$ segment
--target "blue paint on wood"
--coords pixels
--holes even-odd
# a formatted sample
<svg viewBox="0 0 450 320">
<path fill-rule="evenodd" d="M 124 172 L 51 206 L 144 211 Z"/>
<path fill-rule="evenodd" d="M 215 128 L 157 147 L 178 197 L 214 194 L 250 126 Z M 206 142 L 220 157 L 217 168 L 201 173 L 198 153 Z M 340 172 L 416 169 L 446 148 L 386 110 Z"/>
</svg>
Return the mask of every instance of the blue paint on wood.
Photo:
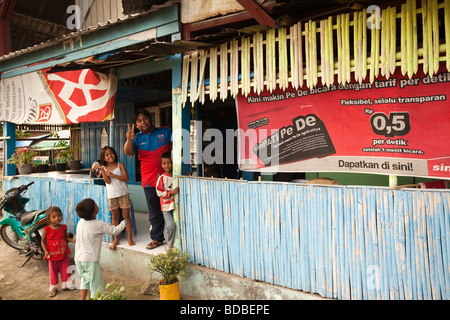
<svg viewBox="0 0 450 320">
<path fill-rule="evenodd" d="M 450 191 L 406 190 L 394 190 L 380 187 L 322 186 L 180 177 L 180 203 L 181 247 L 191 255 L 191 262 L 245 277 L 307 292 L 317 293 L 325 297 L 341 299 L 393 300 L 414 299 L 448 299 L 450 292 L 449 250 L 450 246 Z"/>
<path fill-rule="evenodd" d="M 105 186 L 85 183 L 80 183 L 68 181 L 56 180 L 49 178 L 35 177 L 31 176 L 18 176 L 18 178 L 9 180 L 3 178 L 3 190 L 5 191 L 11 188 L 19 186 L 23 184 L 27 184 L 33 181 L 35 182 L 28 190 L 24 196 L 30 199 L 25 208 L 29 211 L 41 209 L 46 209 L 51 206 L 59 206 L 63 214 L 63 218 L 62 223 L 67 225 L 69 232 L 76 234 L 76 228 L 79 218 L 75 210 L 77 203 L 86 198 L 92 198 L 97 204 L 99 208 L 99 212 L 96 218 L 105 222 L 111 225 L 111 213 L 109 208 Z M 108 235 L 104 235 L 104 242 L 110 242 L 112 238 Z"/>
</svg>

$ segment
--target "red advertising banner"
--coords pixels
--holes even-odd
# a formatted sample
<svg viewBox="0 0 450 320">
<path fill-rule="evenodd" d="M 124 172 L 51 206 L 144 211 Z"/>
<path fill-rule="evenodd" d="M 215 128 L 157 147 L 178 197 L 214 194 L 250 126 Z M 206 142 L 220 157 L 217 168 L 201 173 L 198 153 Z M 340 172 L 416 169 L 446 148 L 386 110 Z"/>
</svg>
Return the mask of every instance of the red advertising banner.
<svg viewBox="0 0 450 320">
<path fill-rule="evenodd" d="M 239 127 L 239 164 L 241 170 L 252 171 L 283 172 L 353 172 L 443 178 L 450 178 L 450 104 L 446 95 L 450 92 L 450 73 L 442 70 L 434 76 L 419 74 L 410 79 L 399 72 L 388 79 L 378 79 L 373 82 L 355 82 L 325 86 L 318 86 L 310 90 L 306 88 L 298 89 L 289 88 L 283 91 L 263 92 L 259 95 L 251 92 L 248 96 L 238 95 L 236 99 Z"/>
<path fill-rule="evenodd" d="M 0 80 L 0 121 L 6 121 L 18 124 L 66 124 L 105 121 L 111 119 L 114 115 L 114 110 L 117 86 L 117 76 L 110 74 L 106 74 L 87 69 L 68 71 L 52 73 L 35 72 Z"/>
</svg>

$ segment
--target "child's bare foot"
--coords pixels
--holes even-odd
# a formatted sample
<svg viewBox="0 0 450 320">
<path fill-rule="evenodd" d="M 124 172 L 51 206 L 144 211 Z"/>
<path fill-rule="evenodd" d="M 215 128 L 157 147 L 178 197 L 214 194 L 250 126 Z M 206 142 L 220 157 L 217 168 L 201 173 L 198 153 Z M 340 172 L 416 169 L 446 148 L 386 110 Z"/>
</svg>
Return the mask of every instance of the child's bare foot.
<svg viewBox="0 0 450 320">
<path fill-rule="evenodd" d="M 135 243 L 132 239 L 128 239 L 128 242 L 129 246 L 134 246 L 135 244 Z"/>
<path fill-rule="evenodd" d="M 114 251 L 117 245 L 120 243 L 119 240 L 114 240 L 109 246 L 109 250 Z"/>
</svg>

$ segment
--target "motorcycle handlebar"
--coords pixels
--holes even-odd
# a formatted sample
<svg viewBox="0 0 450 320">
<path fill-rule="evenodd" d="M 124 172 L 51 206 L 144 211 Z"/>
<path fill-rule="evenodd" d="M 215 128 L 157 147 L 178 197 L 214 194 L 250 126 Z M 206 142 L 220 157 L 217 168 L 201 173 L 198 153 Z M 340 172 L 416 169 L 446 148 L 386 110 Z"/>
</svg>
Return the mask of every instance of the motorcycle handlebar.
<svg viewBox="0 0 450 320">
<path fill-rule="evenodd" d="M 18 189 L 20 193 L 21 193 L 28 189 L 28 187 L 32 185 L 33 183 L 34 185 L 34 181 L 30 183 L 29 184 L 20 186 Z"/>
</svg>

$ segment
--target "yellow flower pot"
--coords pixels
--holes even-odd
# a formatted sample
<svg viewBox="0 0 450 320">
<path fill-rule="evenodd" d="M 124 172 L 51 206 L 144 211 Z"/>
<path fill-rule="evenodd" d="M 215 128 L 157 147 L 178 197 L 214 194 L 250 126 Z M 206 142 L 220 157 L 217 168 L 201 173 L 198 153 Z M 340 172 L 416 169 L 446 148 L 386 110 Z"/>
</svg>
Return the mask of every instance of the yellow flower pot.
<svg viewBox="0 0 450 320">
<path fill-rule="evenodd" d="M 164 279 L 159 282 L 160 301 L 161 300 L 180 300 L 180 296 L 179 281 L 176 282 L 172 284 L 167 285 L 163 284 L 166 282 L 165 281 Z"/>
</svg>

